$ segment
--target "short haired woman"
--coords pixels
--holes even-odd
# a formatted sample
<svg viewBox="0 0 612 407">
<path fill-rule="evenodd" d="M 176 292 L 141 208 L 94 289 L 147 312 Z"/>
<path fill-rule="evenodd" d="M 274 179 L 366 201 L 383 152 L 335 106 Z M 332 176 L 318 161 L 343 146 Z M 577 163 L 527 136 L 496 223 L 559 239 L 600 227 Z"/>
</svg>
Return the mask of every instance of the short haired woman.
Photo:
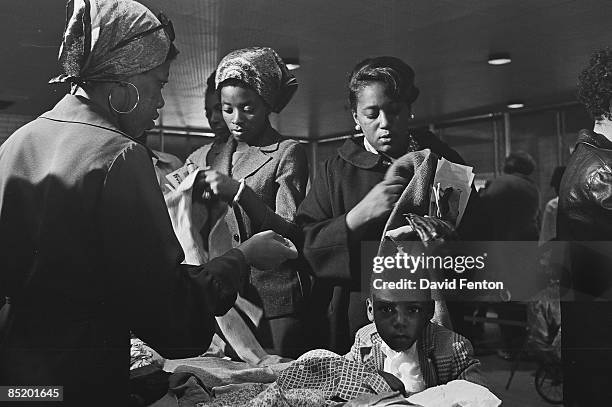
<svg viewBox="0 0 612 407">
<path fill-rule="evenodd" d="M 315 316 L 316 333 L 323 336 L 314 339 L 317 346 L 326 346 L 337 352 L 346 352 L 355 331 L 368 322 L 360 289 L 360 242 L 369 240 L 379 241 L 387 218 L 403 190 L 404 185 L 383 180 L 387 169 L 394 160 L 409 152 L 428 148 L 438 155 L 456 163 L 464 163 L 459 155 L 429 132 L 410 129 L 413 103 L 420 93 L 414 83 L 415 71 L 408 65 L 396 57 L 384 56 L 364 60 L 356 65 L 351 74 L 348 85 L 350 106 L 356 130 L 362 132 L 363 138 L 349 138 L 338 151 L 338 155 L 324 162 L 307 196 L 298 211 L 298 221 L 305 229 L 304 254 L 310 264 L 317 279 L 313 288 L 311 313 Z M 322 325 L 328 322 L 331 333 Z M 331 319 L 324 323 L 327 314 Z"/>
</svg>

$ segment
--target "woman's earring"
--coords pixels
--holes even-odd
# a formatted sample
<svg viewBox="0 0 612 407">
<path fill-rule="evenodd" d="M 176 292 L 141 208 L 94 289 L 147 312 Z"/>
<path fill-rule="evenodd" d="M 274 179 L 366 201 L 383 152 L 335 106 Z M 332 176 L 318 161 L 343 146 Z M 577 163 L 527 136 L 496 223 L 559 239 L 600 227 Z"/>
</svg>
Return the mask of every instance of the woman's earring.
<svg viewBox="0 0 612 407">
<path fill-rule="evenodd" d="M 356 124 L 354 127 L 357 132 L 361 131 L 361 128 L 359 124 Z"/>
<path fill-rule="evenodd" d="M 415 114 L 411 112 L 410 114 L 410 118 L 412 121 L 415 117 Z"/>
<path fill-rule="evenodd" d="M 134 88 L 136 92 L 136 101 L 133 107 L 132 106 L 129 110 L 123 111 L 120 110 L 114 107 L 112 100 L 112 92 L 108 94 L 108 99 L 110 108 L 115 112 L 119 114 L 126 114 L 130 113 L 135 110 L 139 103 L 140 96 L 139 95 L 139 91 L 137 87 L 133 84 L 130 82 L 120 82 L 121 85 L 124 86 L 128 85 Z"/>
</svg>

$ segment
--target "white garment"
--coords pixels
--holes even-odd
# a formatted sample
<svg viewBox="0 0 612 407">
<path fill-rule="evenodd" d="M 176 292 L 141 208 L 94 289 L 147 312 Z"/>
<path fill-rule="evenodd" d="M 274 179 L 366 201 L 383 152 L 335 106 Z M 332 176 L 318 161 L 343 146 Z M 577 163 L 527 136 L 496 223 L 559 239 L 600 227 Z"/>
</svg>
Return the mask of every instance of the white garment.
<svg viewBox="0 0 612 407">
<path fill-rule="evenodd" d="M 367 151 L 378 155 L 379 153 L 368 141 L 365 136 L 363 137 L 364 147 L 366 150 Z"/>
<path fill-rule="evenodd" d="M 382 155 L 392 163 L 395 162 L 396 159 L 384 153 L 380 152 L 373 147 L 368 141 L 365 136 L 363 137 L 364 147 L 367 151 L 377 155 Z"/>
<path fill-rule="evenodd" d="M 385 356 L 383 371 L 393 374 L 400 379 L 404 385 L 406 391 L 411 393 L 423 391 L 426 387 L 421 370 L 415 341 L 411 348 L 402 352 L 397 352 L 390 348 L 387 344 L 383 342 L 381 349 Z"/>
</svg>

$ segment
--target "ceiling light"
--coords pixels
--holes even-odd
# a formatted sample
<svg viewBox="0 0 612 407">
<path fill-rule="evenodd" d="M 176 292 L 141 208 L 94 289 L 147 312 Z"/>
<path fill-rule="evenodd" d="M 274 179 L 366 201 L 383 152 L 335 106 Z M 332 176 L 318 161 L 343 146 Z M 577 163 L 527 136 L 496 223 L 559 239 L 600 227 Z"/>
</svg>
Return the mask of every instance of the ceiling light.
<svg viewBox="0 0 612 407">
<path fill-rule="evenodd" d="M 496 53 L 490 55 L 488 61 L 489 65 L 503 65 L 511 63 L 511 59 L 510 54 L 506 53 Z"/>
<path fill-rule="evenodd" d="M 295 70 L 301 67 L 300 66 L 299 58 L 294 58 L 288 57 L 290 58 L 283 58 L 283 60 L 289 70 Z"/>
<path fill-rule="evenodd" d="M 510 109 L 517 109 L 522 108 L 525 106 L 523 102 L 517 101 L 512 101 L 507 104 L 507 107 Z"/>
</svg>

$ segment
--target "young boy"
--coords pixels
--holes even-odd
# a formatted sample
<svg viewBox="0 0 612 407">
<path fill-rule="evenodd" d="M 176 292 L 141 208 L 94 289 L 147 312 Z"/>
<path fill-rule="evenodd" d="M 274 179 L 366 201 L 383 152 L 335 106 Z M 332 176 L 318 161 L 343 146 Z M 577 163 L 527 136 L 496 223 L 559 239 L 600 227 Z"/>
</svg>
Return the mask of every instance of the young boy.
<svg viewBox="0 0 612 407">
<path fill-rule="evenodd" d="M 378 284 L 371 284 L 370 296 L 367 300 L 367 312 L 369 320 L 373 322 L 363 327 L 356 333 L 354 345 L 345 357 L 350 360 L 360 362 L 374 369 L 390 373 L 400 379 L 407 393 L 414 393 L 458 379 L 466 380 L 486 387 L 486 382 L 480 371 L 480 362 L 474 358 L 472 345 L 467 339 L 450 330 L 430 321 L 434 312 L 434 303 L 429 290 L 405 290 L 379 288 L 382 281 L 395 281 L 407 277 L 405 271 L 387 271 L 373 275 L 372 282 L 378 278 Z M 415 273 L 408 278 L 418 281 Z"/>
</svg>

